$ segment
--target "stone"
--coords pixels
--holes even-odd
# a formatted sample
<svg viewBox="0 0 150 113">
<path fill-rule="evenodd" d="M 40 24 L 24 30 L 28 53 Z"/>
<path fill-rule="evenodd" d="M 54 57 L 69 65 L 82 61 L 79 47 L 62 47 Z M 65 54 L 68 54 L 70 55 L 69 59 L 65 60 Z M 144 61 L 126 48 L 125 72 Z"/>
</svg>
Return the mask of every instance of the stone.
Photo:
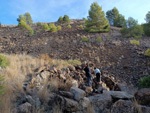
<svg viewBox="0 0 150 113">
<path fill-rule="evenodd" d="M 133 103 L 129 100 L 119 100 L 115 102 L 112 107 L 111 112 L 112 113 L 134 113 L 134 107 Z"/>
<path fill-rule="evenodd" d="M 46 80 L 49 76 L 50 74 L 50 72 L 48 71 L 42 71 L 44 72 L 40 72 L 42 73 L 40 74 L 42 78 Z"/>
<path fill-rule="evenodd" d="M 78 86 L 78 81 L 73 79 L 72 82 L 72 86 L 74 87 L 78 87 L 79 85 Z"/>
<path fill-rule="evenodd" d="M 41 106 L 41 102 L 39 98 L 36 98 L 35 101 L 35 107 L 38 108 Z"/>
<path fill-rule="evenodd" d="M 137 107 L 137 111 L 140 113 L 150 113 L 150 107 L 139 105 Z"/>
<path fill-rule="evenodd" d="M 25 97 L 27 101 L 28 102 L 32 105 L 35 105 L 35 101 L 33 100 L 32 96 L 28 95 Z"/>
<path fill-rule="evenodd" d="M 106 77 L 102 76 L 102 80 L 105 84 L 106 82 L 107 87 L 111 88 L 110 89 L 110 90 L 114 90 L 116 84 L 113 79 L 109 78 L 111 77 Z"/>
<path fill-rule="evenodd" d="M 135 97 L 138 103 L 142 105 L 150 105 L 150 88 L 142 88 L 144 89 L 140 89 L 135 95 Z"/>
<path fill-rule="evenodd" d="M 85 88 L 86 93 L 92 93 L 93 91 L 92 87 L 86 87 L 86 90 Z"/>
<path fill-rule="evenodd" d="M 76 87 L 72 87 L 71 86 L 70 91 L 74 96 L 74 99 L 78 101 L 84 98 L 86 94 L 85 91 L 82 90 Z"/>
<path fill-rule="evenodd" d="M 106 109 L 110 109 L 110 107 L 112 104 L 112 98 L 110 94 L 104 93 L 103 94 L 99 94 L 92 96 L 88 97 L 94 108 L 95 113 L 107 113 L 105 111 Z"/>
<path fill-rule="evenodd" d="M 70 66 L 68 67 L 70 71 L 75 71 L 75 67 L 74 66 Z"/>
<path fill-rule="evenodd" d="M 74 96 L 71 92 L 63 91 L 59 91 L 59 94 L 62 96 L 72 99 L 74 98 Z"/>
<path fill-rule="evenodd" d="M 17 113 L 31 113 L 32 107 L 33 106 L 29 103 L 27 102 L 21 105 L 17 108 Z"/>
<path fill-rule="evenodd" d="M 134 97 L 134 96 L 125 92 L 121 91 L 104 91 L 105 93 L 110 94 L 113 98 L 118 99 L 133 99 Z"/>
<path fill-rule="evenodd" d="M 81 105 L 83 109 L 88 107 L 90 103 L 90 102 L 89 98 L 85 97 L 84 96 L 83 101 L 82 99 L 80 105 Z"/>
</svg>

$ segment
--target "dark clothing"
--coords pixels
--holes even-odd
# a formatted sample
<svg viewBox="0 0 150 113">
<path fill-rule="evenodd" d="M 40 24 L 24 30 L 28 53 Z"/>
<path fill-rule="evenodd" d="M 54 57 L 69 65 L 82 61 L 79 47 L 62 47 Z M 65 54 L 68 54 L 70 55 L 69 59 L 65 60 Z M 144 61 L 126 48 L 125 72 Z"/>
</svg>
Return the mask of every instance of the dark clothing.
<svg viewBox="0 0 150 113">
<path fill-rule="evenodd" d="M 92 86 L 92 76 L 90 67 L 85 67 L 84 69 L 87 79 L 88 85 L 91 86 Z"/>
<path fill-rule="evenodd" d="M 85 67 L 84 70 L 86 73 L 86 77 L 92 77 L 91 72 L 91 71 L 90 67 Z"/>
<path fill-rule="evenodd" d="M 100 80 L 101 78 L 100 77 L 100 73 L 96 73 L 96 81 L 98 82 L 102 81 Z"/>
</svg>

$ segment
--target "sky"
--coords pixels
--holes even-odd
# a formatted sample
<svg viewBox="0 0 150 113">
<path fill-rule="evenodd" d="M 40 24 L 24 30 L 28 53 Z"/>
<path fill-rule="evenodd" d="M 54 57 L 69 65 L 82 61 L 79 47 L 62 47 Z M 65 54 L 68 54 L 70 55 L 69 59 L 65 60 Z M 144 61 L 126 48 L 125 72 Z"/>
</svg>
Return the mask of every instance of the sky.
<svg viewBox="0 0 150 113">
<path fill-rule="evenodd" d="M 127 20 L 129 18 L 127 17 L 132 17 L 137 20 L 139 24 L 144 23 L 145 23 L 145 16 L 150 10 L 150 0 L 0 0 L 0 5 L 1 3 L 0 10 L 0 20 L 1 24 L 12 25 L 16 25 L 18 24 L 17 19 L 19 15 L 24 14 L 28 11 L 31 15 L 34 23 L 39 22 L 53 22 L 57 21 L 60 16 L 68 15 L 70 18 L 71 19 L 82 19 L 84 16 L 85 18 L 88 16 L 88 12 L 90 8 L 90 5 L 94 2 L 98 2 L 99 5 L 102 6 L 102 9 L 105 13 L 115 7 L 118 9 L 120 14 L 124 15 Z"/>
</svg>

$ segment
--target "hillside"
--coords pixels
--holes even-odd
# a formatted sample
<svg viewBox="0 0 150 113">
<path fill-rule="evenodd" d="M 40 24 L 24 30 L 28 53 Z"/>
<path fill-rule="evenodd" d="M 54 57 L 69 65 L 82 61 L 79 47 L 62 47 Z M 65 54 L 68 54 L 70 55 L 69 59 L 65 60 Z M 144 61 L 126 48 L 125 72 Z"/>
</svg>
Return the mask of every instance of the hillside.
<svg viewBox="0 0 150 113">
<path fill-rule="evenodd" d="M 109 75 L 114 77 L 118 82 L 124 81 L 130 84 L 134 84 L 136 86 L 139 78 L 144 76 L 150 74 L 150 58 L 145 57 L 144 54 L 147 48 L 150 48 L 150 37 L 144 37 L 141 39 L 139 39 L 140 45 L 138 46 L 130 44 L 131 39 L 123 38 L 120 33 L 120 28 L 115 27 L 111 26 L 111 32 L 107 33 L 89 33 L 82 29 L 77 26 L 84 24 L 84 21 L 80 20 L 71 20 L 70 25 L 73 27 L 70 29 L 68 29 L 66 24 L 60 24 L 56 22 L 55 25 L 62 25 L 62 30 L 57 32 L 42 31 L 41 26 L 32 25 L 32 27 L 35 31 L 35 34 L 33 36 L 29 36 L 27 31 L 22 30 L 17 27 L 4 27 L 0 28 L 0 52 L 9 54 L 12 53 L 25 53 L 33 56 L 37 56 L 43 54 L 48 54 L 51 58 L 67 60 L 72 59 L 77 59 L 83 62 L 87 61 L 97 66 L 102 70 L 103 74 Z M 87 42 L 83 42 L 82 39 L 83 36 L 85 36 L 90 40 Z M 101 37 L 102 40 L 98 42 L 96 38 Z"/>
</svg>

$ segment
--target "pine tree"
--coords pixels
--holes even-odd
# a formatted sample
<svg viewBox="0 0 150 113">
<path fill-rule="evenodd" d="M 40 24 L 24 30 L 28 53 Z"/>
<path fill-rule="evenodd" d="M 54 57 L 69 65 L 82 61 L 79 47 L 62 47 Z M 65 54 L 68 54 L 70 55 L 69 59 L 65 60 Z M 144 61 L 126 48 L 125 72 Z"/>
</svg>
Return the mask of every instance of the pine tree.
<svg viewBox="0 0 150 113">
<path fill-rule="evenodd" d="M 146 15 L 146 19 L 145 17 L 146 23 L 150 23 L 150 11 L 149 10 L 147 14 Z"/>
<path fill-rule="evenodd" d="M 118 14 L 118 15 L 114 20 L 114 26 L 121 27 L 122 27 L 126 25 L 126 22 L 124 16 L 120 14 Z"/>
<path fill-rule="evenodd" d="M 63 21 L 63 17 L 61 15 L 58 20 L 58 22 L 62 23 Z"/>
<path fill-rule="evenodd" d="M 63 20 L 63 22 L 68 23 L 70 23 L 70 20 L 68 15 L 64 15 Z"/>
<path fill-rule="evenodd" d="M 30 13 L 26 12 L 28 13 L 25 13 L 26 21 L 27 24 L 32 24 L 33 22 L 32 18 L 31 17 Z"/>
<path fill-rule="evenodd" d="M 91 6 L 89 13 L 89 14 L 88 18 L 85 23 L 86 29 L 88 32 L 108 32 L 109 30 L 109 21 L 105 18 L 105 14 L 103 10 L 102 12 L 102 7 L 99 6 L 97 2 L 94 2 Z"/>
<path fill-rule="evenodd" d="M 106 16 L 109 21 L 110 25 L 114 25 L 115 18 L 119 15 L 119 12 L 117 8 L 115 6 L 113 9 L 106 12 Z"/>
</svg>

